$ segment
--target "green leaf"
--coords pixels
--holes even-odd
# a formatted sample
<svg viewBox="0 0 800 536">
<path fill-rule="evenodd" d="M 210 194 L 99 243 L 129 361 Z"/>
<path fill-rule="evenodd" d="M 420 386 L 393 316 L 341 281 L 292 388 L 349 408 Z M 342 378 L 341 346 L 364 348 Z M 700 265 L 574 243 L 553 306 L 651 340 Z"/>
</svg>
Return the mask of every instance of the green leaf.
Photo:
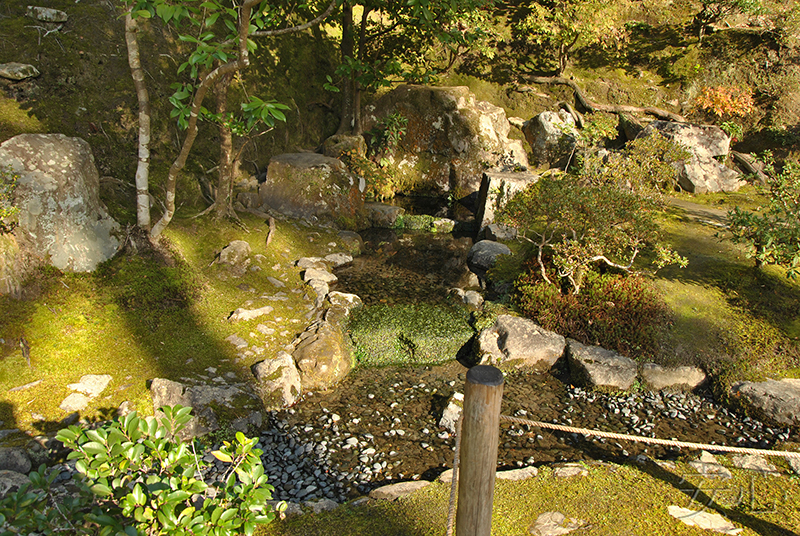
<svg viewBox="0 0 800 536">
<path fill-rule="evenodd" d="M 233 460 L 231 456 L 221 451 L 213 451 L 211 454 L 216 458 L 222 462 L 231 463 Z"/>
<path fill-rule="evenodd" d="M 108 496 L 112 494 L 112 490 L 106 485 L 101 483 L 97 483 L 90 487 L 90 490 L 96 495 L 102 497 Z"/>
<path fill-rule="evenodd" d="M 106 447 L 102 443 L 96 442 L 87 442 L 82 445 L 82 449 L 87 453 L 91 455 L 106 454 Z"/>
<path fill-rule="evenodd" d="M 150 11 L 146 10 L 137 10 L 139 11 L 135 11 L 132 15 L 134 19 L 140 17 L 145 19 L 149 19 L 152 17 L 152 13 Z"/>
</svg>

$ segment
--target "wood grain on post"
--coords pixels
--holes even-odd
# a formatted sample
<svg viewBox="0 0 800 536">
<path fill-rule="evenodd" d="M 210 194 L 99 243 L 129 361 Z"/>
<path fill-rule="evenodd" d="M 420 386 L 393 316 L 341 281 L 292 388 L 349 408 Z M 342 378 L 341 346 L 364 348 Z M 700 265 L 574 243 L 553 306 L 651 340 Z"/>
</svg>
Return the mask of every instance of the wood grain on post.
<svg viewBox="0 0 800 536">
<path fill-rule="evenodd" d="M 474 366 L 468 372 L 466 378 L 465 395 L 463 413 L 458 490 L 458 502 L 456 518 L 456 536 L 489 536 L 491 531 L 492 508 L 499 436 L 499 420 L 503 389 L 503 374 L 499 369 L 489 366 Z"/>
</svg>

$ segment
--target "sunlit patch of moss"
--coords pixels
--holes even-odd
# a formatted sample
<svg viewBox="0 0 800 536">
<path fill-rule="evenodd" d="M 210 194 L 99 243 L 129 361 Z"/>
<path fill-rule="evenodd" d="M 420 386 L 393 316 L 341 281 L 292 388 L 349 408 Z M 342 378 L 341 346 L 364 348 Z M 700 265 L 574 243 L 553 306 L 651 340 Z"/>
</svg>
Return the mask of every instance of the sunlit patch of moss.
<svg viewBox="0 0 800 536">
<path fill-rule="evenodd" d="M 30 114 L 21 108 L 18 102 L 5 96 L 0 93 L 0 143 L 19 134 L 26 133 L 38 133 L 45 132 L 45 128 L 35 115 Z"/>
</svg>

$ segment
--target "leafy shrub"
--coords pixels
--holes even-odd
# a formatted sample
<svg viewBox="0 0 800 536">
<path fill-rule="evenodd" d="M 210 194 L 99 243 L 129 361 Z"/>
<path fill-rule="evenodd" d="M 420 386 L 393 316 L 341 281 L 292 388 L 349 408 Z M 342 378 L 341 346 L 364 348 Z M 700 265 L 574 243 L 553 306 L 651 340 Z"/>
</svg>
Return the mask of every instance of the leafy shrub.
<svg viewBox="0 0 800 536">
<path fill-rule="evenodd" d="M 624 355 L 652 357 L 656 355 L 661 332 L 670 322 L 669 308 L 656 289 L 646 279 L 637 276 L 627 277 L 615 274 L 588 274 L 582 294 L 561 293 L 559 288 L 544 281 L 532 265 L 531 270 L 524 274 L 515 282 L 514 304 L 527 316 L 546 329 L 577 340 L 585 344 L 596 344 Z"/>
<path fill-rule="evenodd" d="M 747 255 L 756 260 L 757 267 L 763 264 L 774 264 L 784 266 L 787 270 L 787 276 L 794 279 L 800 272 L 800 163 L 787 163 L 780 173 L 776 172 L 769 156 L 766 168 L 769 178 L 767 195 L 769 199 L 768 205 L 761 211 L 752 212 L 735 207 L 728 215 L 733 242 L 749 244 L 751 248 Z"/>
<path fill-rule="evenodd" d="M 73 451 L 67 459 L 76 460 L 76 470 L 84 477 L 80 483 L 82 499 L 92 507 L 79 514 L 74 525 L 75 533 L 91 533 L 79 528 L 97 526 L 101 536 L 114 534 L 137 535 L 214 535 L 253 534 L 256 524 L 269 522 L 276 516 L 267 503 L 273 488 L 269 485 L 260 460 L 261 451 L 255 448 L 257 439 L 248 439 L 240 432 L 212 455 L 229 466 L 222 480 L 208 485 L 201 474 L 205 464 L 195 451 L 194 444 L 180 441 L 176 435 L 190 419 L 191 407 L 161 407 L 164 416 L 159 419 L 152 417 L 141 418 L 134 412 L 92 431 L 73 426 L 60 431 L 57 438 Z M 34 495 L 17 503 L 30 510 L 42 505 L 42 494 Z M 25 529 L 37 531 L 39 514 L 30 513 Z M 35 480 L 41 485 L 42 475 Z"/>
<path fill-rule="evenodd" d="M 719 118 L 725 117 L 736 116 L 742 117 L 747 115 L 753 111 L 755 107 L 751 91 L 740 87 L 718 86 L 709 86 L 702 89 L 700 94 L 696 97 L 695 102 L 702 109 L 715 115 Z"/>
<path fill-rule="evenodd" d="M 380 201 L 394 197 L 394 184 L 391 175 L 384 169 L 380 167 L 371 160 L 357 153 L 357 151 L 353 150 L 342 154 L 340 158 L 352 173 L 364 179 L 366 183 L 366 198 Z"/>
<path fill-rule="evenodd" d="M 438 363 L 454 359 L 460 350 L 475 333 L 468 323 L 468 315 L 464 310 L 429 304 L 392 305 L 379 305 L 360 308 L 352 313 L 348 325 L 348 330 L 355 347 L 357 360 L 360 364 L 369 366 L 410 365 Z"/>
</svg>

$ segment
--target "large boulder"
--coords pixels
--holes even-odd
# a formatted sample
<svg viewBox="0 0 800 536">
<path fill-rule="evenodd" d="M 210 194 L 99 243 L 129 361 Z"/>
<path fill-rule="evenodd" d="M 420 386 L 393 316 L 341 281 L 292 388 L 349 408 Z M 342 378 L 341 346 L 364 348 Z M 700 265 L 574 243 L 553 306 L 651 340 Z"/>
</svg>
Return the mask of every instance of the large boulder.
<svg viewBox="0 0 800 536">
<path fill-rule="evenodd" d="M 178 435 L 182 440 L 188 440 L 219 429 L 222 420 L 226 418 L 231 429 L 245 432 L 249 426 L 260 426 L 263 421 L 261 400 L 244 385 L 222 385 L 216 386 L 202 385 L 190 386 L 177 382 L 161 378 L 154 378 L 150 387 L 154 410 L 159 418 L 164 415 L 158 410 L 163 406 L 173 406 L 177 404 L 193 408 L 193 416 L 187 425 Z M 230 415 L 220 415 L 219 411 L 225 408 L 230 409 Z"/>
<path fill-rule="evenodd" d="M 678 183 L 683 189 L 691 193 L 724 192 L 736 191 L 747 183 L 740 179 L 739 173 L 719 163 L 715 158 L 727 156 L 730 148 L 730 137 L 719 127 L 708 125 L 699 125 L 661 121 L 653 121 L 642 132 L 641 136 L 648 136 L 656 132 L 681 145 L 692 154 L 689 160 L 677 165 Z"/>
<path fill-rule="evenodd" d="M 637 373 L 637 367 L 635 362 L 628 358 L 598 346 L 587 346 L 569 338 L 567 348 L 567 355 L 572 379 L 576 384 L 591 388 L 599 387 L 617 390 L 629 390 L 636 379 Z"/>
<path fill-rule="evenodd" d="M 470 270 L 478 276 L 481 280 L 485 279 L 487 271 L 493 266 L 500 255 L 509 255 L 512 253 L 509 247 L 501 243 L 488 240 L 481 240 L 473 245 L 470 250 L 467 257 L 467 264 Z"/>
<path fill-rule="evenodd" d="M 345 377 L 351 369 L 353 357 L 344 332 L 340 326 L 334 323 L 322 321 L 311 324 L 297 339 L 292 355 L 300 372 L 301 383 L 304 390 L 317 390 L 326 389 Z"/>
<path fill-rule="evenodd" d="M 537 182 L 540 175 L 518 172 L 514 173 L 496 172 L 485 172 L 482 177 L 478 198 L 477 220 L 481 229 L 495 222 L 495 214 L 506 202 L 518 192 Z"/>
<path fill-rule="evenodd" d="M 545 111 L 525 123 L 522 130 L 532 149 L 533 159 L 539 166 L 563 168 L 567 165 L 570 157 L 573 153 L 577 142 L 578 134 L 574 119 L 570 113 L 564 110 L 557 112 Z"/>
<path fill-rule="evenodd" d="M 293 405 L 301 394 L 301 381 L 299 372 L 291 355 L 282 351 L 273 359 L 259 362 L 252 366 L 252 371 L 257 381 L 257 388 L 266 409 L 276 409 Z"/>
<path fill-rule="evenodd" d="M 365 181 L 351 174 L 340 160 L 315 153 L 292 153 L 274 156 L 269 164 L 265 181 L 259 187 L 260 210 L 272 209 L 290 217 L 322 222 L 350 226 L 360 217 L 364 204 Z"/>
<path fill-rule="evenodd" d="M 479 351 L 481 362 L 489 362 L 518 368 L 550 369 L 564 353 L 566 342 L 565 337 L 544 329 L 529 319 L 507 315 L 499 315 L 494 326 L 482 331 L 478 337 Z"/>
<path fill-rule="evenodd" d="M 407 131 L 394 155 L 390 159 L 390 168 L 410 190 L 425 193 L 453 192 L 458 199 L 478 190 L 483 172 L 487 169 L 505 170 L 526 169 L 529 163 L 521 141 L 509 139 L 510 125 L 503 109 L 487 102 L 477 100 L 467 87 L 437 87 L 402 85 L 383 96 L 374 104 L 366 107 L 364 118 L 365 131 L 377 127 L 381 119 L 393 113 L 400 113 L 408 120 Z"/>
<path fill-rule="evenodd" d="M 83 272 L 94 270 L 98 264 L 112 257 L 119 247 L 119 241 L 115 235 L 120 225 L 110 217 L 99 198 L 99 175 L 88 143 L 78 138 L 69 138 L 60 134 L 23 134 L 10 139 L 0 145 L 0 167 L 10 166 L 13 172 L 19 176 L 13 202 L 19 209 L 19 224 L 14 233 L 14 244 L 6 242 L 0 260 L 0 280 L 17 282 L 24 278 L 24 272 L 42 264 L 51 264 L 61 270 Z M 4 291 L 14 290 L 19 284 L 6 284 Z"/>
<path fill-rule="evenodd" d="M 740 402 L 750 414 L 762 420 L 781 425 L 794 426 L 800 426 L 800 379 L 785 379 L 781 380 L 768 380 L 764 382 L 740 382 L 733 385 L 730 391 L 731 398 Z"/>
</svg>

